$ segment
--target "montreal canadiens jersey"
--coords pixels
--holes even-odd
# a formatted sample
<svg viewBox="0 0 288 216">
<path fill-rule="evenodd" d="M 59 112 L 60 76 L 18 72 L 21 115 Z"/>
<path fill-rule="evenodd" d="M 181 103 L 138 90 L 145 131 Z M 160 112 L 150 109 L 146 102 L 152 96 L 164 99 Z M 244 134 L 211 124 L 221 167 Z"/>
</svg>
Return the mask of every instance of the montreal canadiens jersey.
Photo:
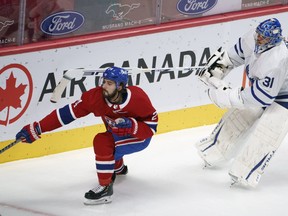
<svg viewBox="0 0 288 216">
<path fill-rule="evenodd" d="M 251 30 L 238 40 L 238 42 L 227 52 L 234 66 L 239 66 L 244 64 L 244 68 L 251 85 L 240 92 L 245 106 L 250 107 L 248 106 L 266 107 L 270 105 L 275 101 L 288 109 L 288 69 L 287 65 L 288 57 L 288 50 L 284 41 L 279 45 L 269 49 L 260 54 L 255 54 L 254 51 L 255 46 L 254 35 L 255 30 Z"/>
<path fill-rule="evenodd" d="M 105 125 L 108 126 L 118 118 L 125 117 L 132 117 L 138 122 L 138 130 L 135 136 L 139 138 L 144 139 L 151 137 L 156 133 L 158 122 L 158 116 L 156 111 L 146 93 L 140 88 L 136 86 L 130 86 L 126 88 L 128 93 L 125 95 L 123 104 L 113 104 L 103 97 L 101 87 L 97 87 L 83 93 L 80 100 L 78 100 L 59 109 L 53 111 L 39 122 L 41 127 L 42 132 L 50 131 L 67 124 L 79 118 L 86 116 L 91 113 L 93 113 L 95 117 L 101 117 Z"/>
</svg>

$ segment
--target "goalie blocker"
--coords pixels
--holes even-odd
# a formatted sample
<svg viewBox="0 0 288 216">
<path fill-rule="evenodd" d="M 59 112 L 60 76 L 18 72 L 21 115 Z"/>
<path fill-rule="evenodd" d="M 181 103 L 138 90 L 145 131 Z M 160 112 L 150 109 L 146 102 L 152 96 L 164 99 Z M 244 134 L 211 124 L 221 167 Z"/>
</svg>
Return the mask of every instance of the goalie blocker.
<svg viewBox="0 0 288 216">
<path fill-rule="evenodd" d="M 231 177 L 233 183 L 239 183 L 246 186 L 256 187 L 257 186 L 264 171 L 276 151 L 285 137 L 288 131 L 288 110 L 276 103 L 274 103 L 265 109 L 251 109 L 247 110 L 231 109 L 226 113 L 213 131 L 210 136 L 195 144 L 200 156 L 204 160 L 206 165 L 211 166 L 219 164 L 221 162 L 234 158 L 229 174 Z M 246 145 L 242 146 L 245 140 Z"/>
</svg>

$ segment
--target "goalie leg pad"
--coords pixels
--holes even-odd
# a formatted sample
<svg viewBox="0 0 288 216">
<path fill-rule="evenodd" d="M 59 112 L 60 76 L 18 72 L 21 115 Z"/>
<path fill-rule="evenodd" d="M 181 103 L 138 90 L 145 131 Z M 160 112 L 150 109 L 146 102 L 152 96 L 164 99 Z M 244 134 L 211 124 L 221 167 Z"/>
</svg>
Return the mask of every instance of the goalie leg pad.
<svg viewBox="0 0 288 216">
<path fill-rule="evenodd" d="M 238 148 L 238 142 L 240 138 L 248 128 L 250 128 L 257 118 L 259 118 L 263 112 L 263 108 L 259 109 L 243 110 L 235 109 L 231 109 L 226 112 L 220 121 L 210 135 L 196 143 L 196 146 L 198 153 L 205 163 L 211 166 L 216 165 L 223 161 L 231 159 L 234 153 Z"/>
<path fill-rule="evenodd" d="M 261 117 L 255 124 L 251 131 L 249 131 L 249 135 L 247 138 L 245 146 L 240 153 L 235 159 L 229 172 L 229 174 L 232 178 L 232 180 L 244 185 L 248 185 L 253 187 L 257 186 L 263 173 L 265 169 L 268 165 L 275 152 L 278 148 L 282 142 L 286 135 L 288 131 L 288 110 L 278 104 L 274 102 L 271 106 L 266 109 Z"/>
</svg>

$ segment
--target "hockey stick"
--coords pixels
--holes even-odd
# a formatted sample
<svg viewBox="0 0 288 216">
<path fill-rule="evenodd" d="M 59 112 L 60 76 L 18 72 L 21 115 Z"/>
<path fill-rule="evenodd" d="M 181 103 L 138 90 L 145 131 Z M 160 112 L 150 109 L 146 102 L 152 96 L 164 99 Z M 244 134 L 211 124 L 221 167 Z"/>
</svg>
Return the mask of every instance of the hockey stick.
<svg viewBox="0 0 288 216">
<path fill-rule="evenodd" d="M 11 143 L 0 150 L 0 154 L 1 154 L 15 145 L 21 141 L 19 138 L 18 140 L 16 140 Z"/>
<path fill-rule="evenodd" d="M 99 74 L 99 73 L 103 73 L 107 68 L 92 69 L 76 68 L 78 69 L 72 69 L 64 71 L 64 74 L 62 78 L 54 90 L 50 100 L 53 103 L 57 103 L 61 97 L 62 94 L 64 90 L 70 81 L 75 78 L 79 78 L 79 79 L 84 76 L 95 76 Z M 159 72 L 166 72 L 176 70 L 186 70 L 201 69 L 204 67 L 186 67 L 166 68 L 127 68 L 123 68 L 129 71 L 152 72 L 150 71 Z"/>
<path fill-rule="evenodd" d="M 64 74 L 62 78 L 58 84 L 53 91 L 53 93 L 50 99 L 51 102 L 53 103 L 57 103 L 59 99 L 60 99 L 63 92 L 66 87 L 71 80 L 77 77 L 81 78 L 83 76 L 84 70 L 83 68 L 76 68 L 78 69 L 74 69 L 66 70 L 65 69 Z M 96 75 L 97 75 L 95 69 L 93 72 L 92 70 L 90 74 L 92 75 L 92 73 Z"/>
</svg>

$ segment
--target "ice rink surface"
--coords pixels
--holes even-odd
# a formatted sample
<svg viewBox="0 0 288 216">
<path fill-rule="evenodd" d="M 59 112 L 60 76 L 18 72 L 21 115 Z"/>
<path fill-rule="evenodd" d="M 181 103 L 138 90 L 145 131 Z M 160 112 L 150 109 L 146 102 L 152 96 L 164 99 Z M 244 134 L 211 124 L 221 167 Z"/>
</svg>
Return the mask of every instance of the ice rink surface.
<svg viewBox="0 0 288 216">
<path fill-rule="evenodd" d="M 279 148 L 262 178 L 260 183 L 256 189 L 249 189 L 237 186 L 230 187 L 230 179 L 227 173 L 230 165 L 229 163 L 221 167 L 210 169 L 203 169 L 203 163 L 197 154 L 194 143 L 209 134 L 215 126 L 213 125 L 156 135 L 148 148 L 141 152 L 126 156 L 125 161 L 129 168 L 129 175 L 117 177 L 114 186 L 113 202 L 105 205 L 85 206 L 83 202 L 84 193 L 97 185 L 93 148 L 89 148 L 38 158 L 0 164 L 0 216 L 117 216 L 196 216 L 256 216 L 286 215 L 288 207 L 287 197 L 288 193 L 288 142 L 287 138 Z"/>
</svg>

